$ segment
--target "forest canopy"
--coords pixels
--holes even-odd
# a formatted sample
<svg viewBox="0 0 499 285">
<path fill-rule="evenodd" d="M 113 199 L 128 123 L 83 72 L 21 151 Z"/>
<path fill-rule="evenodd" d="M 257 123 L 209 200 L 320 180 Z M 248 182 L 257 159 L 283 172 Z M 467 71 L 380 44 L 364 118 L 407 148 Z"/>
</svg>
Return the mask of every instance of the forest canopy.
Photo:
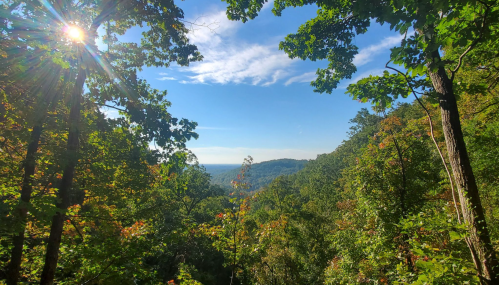
<svg viewBox="0 0 499 285">
<path fill-rule="evenodd" d="M 66 1 L 35 1 L 13 0 L 0 2 L 0 284 L 302 284 L 499 284 L 499 179 L 499 4 L 495 1 L 371 1 L 273 0 L 273 13 L 278 17 L 286 8 L 316 5 L 317 15 L 300 26 L 296 32 L 285 37 L 278 47 L 291 58 L 322 62 L 311 85 L 318 93 L 331 93 L 356 73 L 357 36 L 367 33 L 376 22 L 401 35 L 400 43 L 391 48 L 385 72 L 360 79 L 346 87 L 346 94 L 365 105 L 352 120 L 347 138 L 332 152 L 319 155 L 313 160 L 280 159 L 256 164 L 249 155 L 238 169 L 211 176 L 187 147 L 188 142 L 198 138 L 196 121 L 172 116 L 166 90 L 154 89 L 140 74 L 145 67 L 184 68 L 204 59 L 197 47 L 190 40 L 192 22 L 184 20 L 184 12 L 174 0 Z M 257 17 L 267 0 L 225 0 L 228 19 L 246 22 Z M 140 39 L 128 42 L 123 37 L 128 31 L 141 28 Z M 105 109 L 117 110 L 119 116 L 107 116 Z M 411 96 L 415 99 L 401 103 L 396 100 Z"/>
</svg>

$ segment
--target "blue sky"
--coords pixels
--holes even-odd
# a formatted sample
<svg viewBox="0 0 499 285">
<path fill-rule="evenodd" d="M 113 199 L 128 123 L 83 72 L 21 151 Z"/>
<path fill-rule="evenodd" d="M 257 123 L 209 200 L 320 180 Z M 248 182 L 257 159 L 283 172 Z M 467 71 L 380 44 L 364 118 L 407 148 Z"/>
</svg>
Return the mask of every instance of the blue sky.
<svg viewBox="0 0 499 285">
<path fill-rule="evenodd" d="M 240 164 L 248 154 L 257 162 L 280 158 L 313 159 L 319 154 L 332 152 L 346 137 L 349 126 L 348 122 L 362 108 L 371 107 L 353 100 L 344 94 L 346 86 L 370 74 L 381 74 L 389 57 L 389 48 L 399 44 L 402 36 L 389 31 L 388 27 L 374 24 L 367 34 L 357 37 L 356 43 L 359 47 L 359 53 L 355 59 L 359 71 L 349 80 L 345 80 L 331 95 L 314 93 L 310 83 L 314 78 L 317 68 L 326 66 L 327 62 L 314 62 L 289 59 L 284 52 L 278 50 L 278 44 L 287 34 L 294 33 L 302 23 L 316 15 L 316 7 L 290 8 L 284 11 L 282 17 L 275 17 L 271 11 L 271 5 L 267 4 L 257 18 L 244 24 L 227 20 L 225 14 L 225 3 L 212 0 L 189 0 L 176 2 L 185 11 L 185 20 L 199 24 L 191 26 L 190 41 L 197 45 L 204 58 L 203 62 L 195 63 L 188 67 L 146 68 L 141 74 L 154 88 L 168 90 L 168 100 L 172 102 L 171 112 L 173 116 L 198 122 L 199 139 L 188 142 L 188 148 L 194 152 L 202 164 Z M 140 37 L 140 30 L 136 29 L 125 35 L 131 39 Z"/>
</svg>

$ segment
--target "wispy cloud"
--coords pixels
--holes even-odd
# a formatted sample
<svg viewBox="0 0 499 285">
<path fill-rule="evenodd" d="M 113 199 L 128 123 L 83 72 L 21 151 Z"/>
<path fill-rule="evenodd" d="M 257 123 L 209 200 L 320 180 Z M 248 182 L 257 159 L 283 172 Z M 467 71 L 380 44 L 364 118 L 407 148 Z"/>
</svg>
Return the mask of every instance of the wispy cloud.
<svg viewBox="0 0 499 285">
<path fill-rule="evenodd" d="M 396 36 L 384 38 L 380 43 L 373 45 L 369 46 L 366 48 L 361 49 L 359 53 L 354 57 L 353 63 L 358 67 L 366 64 L 376 59 L 375 56 L 382 52 L 399 44 L 403 38 L 403 34 L 399 36 Z"/>
<path fill-rule="evenodd" d="M 314 71 L 312 72 L 308 72 L 301 75 L 295 76 L 288 79 L 288 80 L 283 84 L 287 86 L 291 84 L 296 82 L 297 83 L 307 82 L 309 83 L 316 78 L 316 72 Z"/>
<path fill-rule="evenodd" d="M 182 80 L 178 82 L 181 84 L 204 84 L 208 85 L 210 84 L 194 80 Z"/>
<path fill-rule="evenodd" d="M 180 70 L 191 74 L 186 75 L 191 80 L 185 80 L 179 83 L 207 83 L 224 84 L 233 83 L 237 84 L 244 83 L 253 85 L 268 86 L 274 84 L 279 80 L 287 76 L 289 66 L 294 62 L 281 51 L 277 50 L 277 42 L 272 44 L 267 45 L 244 42 L 236 39 L 234 35 L 243 23 L 228 20 L 224 11 L 216 11 L 195 19 L 197 26 L 193 26 L 193 31 L 189 34 L 189 38 L 192 43 L 197 45 L 204 57 L 202 62 L 192 64 L 189 68 Z"/>
<path fill-rule="evenodd" d="M 168 80 L 177 80 L 177 79 L 173 77 L 169 77 L 166 76 L 159 78 L 156 79 L 159 80 L 163 81 Z"/>
<path fill-rule="evenodd" d="M 189 67 L 180 69 L 185 75 L 178 83 L 185 84 L 248 84 L 262 86 L 270 86 L 281 80 L 288 78 L 283 85 L 287 86 L 294 83 L 310 82 L 316 78 L 315 71 L 309 72 L 291 77 L 290 68 L 293 64 L 294 60 L 288 58 L 286 54 L 277 49 L 277 41 L 267 45 L 242 41 L 236 37 L 238 31 L 243 24 L 239 22 L 227 20 L 225 10 L 210 12 L 189 21 L 196 23 L 191 26 L 191 31 L 188 36 L 191 42 L 197 46 L 205 58 L 202 62 L 194 63 Z M 394 36 L 382 39 L 379 43 L 361 49 L 354 59 L 354 65 L 361 66 L 374 60 L 378 54 L 401 42 L 402 36 Z M 164 76 L 162 80 L 176 80 L 171 77 Z M 270 3 L 266 3 L 265 8 L 271 7 Z"/>
<path fill-rule="evenodd" d="M 258 148 L 248 148 L 238 147 L 236 148 L 220 147 L 215 146 L 211 147 L 189 148 L 197 157 L 200 163 L 209 164 L 238 164 L 242 162 L 244 158 L 250 155 L 253 157 L 255 162 L 259 162 L 282 158 L 301 159 L 315 159 L 319 154 L 331 152 L 333 150 L 313 149 L 309 150 L 297 149 L 280 149 Z"/>
<path fill-rule="evenodd" d="M 224 10 L 218 11 L 213 11 L 209 13 L 201 15 L 195 18 L 190 20 L 194 24 L 190 26 L 190 31 L 188 35 L 190 42 L 191 42 L 197 45 L 211 45 L 211 46 L 220 44 L 222 40 L 222 37 L 229 37 L 233 35 L 237 30 L 240 23 L 235 21 L 228 20 L 226 14 Z"/>
</svg>

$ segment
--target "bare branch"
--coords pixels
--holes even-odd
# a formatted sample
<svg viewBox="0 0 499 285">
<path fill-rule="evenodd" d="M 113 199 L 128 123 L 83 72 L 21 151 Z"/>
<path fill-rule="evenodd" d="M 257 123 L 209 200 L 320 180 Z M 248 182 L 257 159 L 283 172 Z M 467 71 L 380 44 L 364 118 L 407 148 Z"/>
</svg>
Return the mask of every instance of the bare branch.
<svg viewBox="0 0 499 285">
<path fill-rule="evenodd" d="M 193 22 L 181 19 L 179 19 L 179 21 L 190 25 L 190 27 L 188 27 L 188 30 L 193 33 L 200 29 L 195 29 L 194 26 L 202 28 L 206 28 L 211 32 L 216 35 L 218 35 L 217 31 L 216 33 L 216 29 L 217 29 L 220 27 L 219 22 L 216 21 L 212 23 L 207 24 L 203 22 L 204 23 L 200 24 L 197 23 L 199 19 L 203 18 L 205 16 L 200 16 Z M 213 27 L 211 27 L 215 25 L 217 26 Z"/>
</svg>

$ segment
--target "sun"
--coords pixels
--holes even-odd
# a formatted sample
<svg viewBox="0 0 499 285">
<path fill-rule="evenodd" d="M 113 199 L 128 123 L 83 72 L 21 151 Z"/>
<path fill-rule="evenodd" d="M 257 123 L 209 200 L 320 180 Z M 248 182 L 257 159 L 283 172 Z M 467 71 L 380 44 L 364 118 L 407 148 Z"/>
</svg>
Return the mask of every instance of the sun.
<svg viewBox="0 0 499 285">
<path fill-rule="evenodd" d="M 66 35 L 71 39 L 75 41 L 80 41 L 82 40 L 84 35 L 83 30 L 78 27 L 74 26 L 69 26 L 66 31 Z"/>
</svg>

